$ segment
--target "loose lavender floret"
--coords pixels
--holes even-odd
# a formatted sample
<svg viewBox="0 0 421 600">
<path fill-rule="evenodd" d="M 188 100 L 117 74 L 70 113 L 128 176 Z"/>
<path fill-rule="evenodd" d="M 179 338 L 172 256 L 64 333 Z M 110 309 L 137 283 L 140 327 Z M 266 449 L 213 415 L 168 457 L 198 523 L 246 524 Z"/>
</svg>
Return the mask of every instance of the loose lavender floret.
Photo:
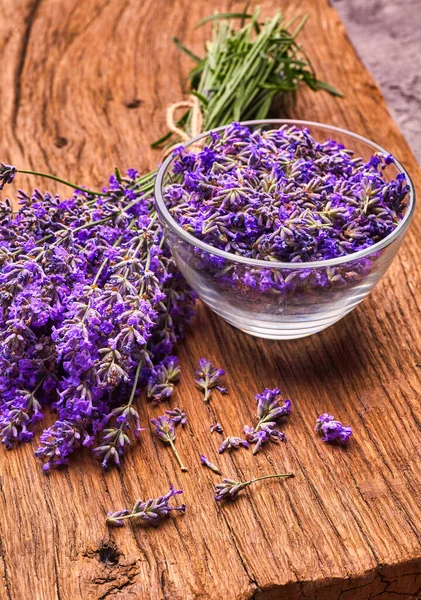
<svg viewBox="0 0 421 600">
<path fill-rule="evenodd" d="M 324 413 L 318 417 L 316 424 L 315 431 L 321 435 L 324 442 L 330 442 L 337 441 L 342 444 L 347 444 L 353 433 L 351 427 L 347 426 L 343 426 L 341 422 L 335 420 L 334 416 L 327 413 Z"/>
<path fill-rule="evenodd" d="M 220 474 L 221 474 L 221 472 L 217 466 L 218 465 L 213 464 L 203 453 L 200 458 L 201 463 L 206 466 L 214 472 Z"/>
<path fill-rule="evenodd" d="M 254 445 L 253 454 L 257 453 L 265 442 L 270 441 L 285 441 L 285 434 L 275 428 L 276 424 L 284 417 L 289 415 L 291 411 L 291 400 L 285 399 L 282 405 L 280 405 L 281 397 L 281 390 L 277 387 L 273 389 L 265 389 L 264 392 L 255 396 L 257 403 L 257 417 L 259 420 L 255 428 L 245 425 L 244 428 L 245 437 L 248 442 Z"/>
<path fill-rule="evenodd" d="M 90 446 L 105 468 L 112 464 L 119 465 L 126 447 L 141 431 L 136 405 L 140 392 L 149 382 L 151 395 L 157 401 L 169 397 L 180 370 L 172 351 L 193 311 L 194 296 L 179 273 L 167 247 L 163 243 L 163 233 L 157 218 L 152 197 L 143 195 L 138 173 L 131 169 L 125 177 L 111 175 L 109 186 L 98 195 L 88 191 L 78 191 L 70 198 L 65 199 L 35 190 L 31 196 L 19 191 L 19 210 L 14 212 L 8 199 L 0 203 L 0 436 L 7 449 L 32 437 L 33 427 L 42 417 L 43 407 L 49 406 L 57 413 L 56 422 L 41 435 L 41 445 L 36 454 L 44 463 L 44 470 L 67 463 L 71 455 L 82 445 Z M 16 168 L 0 164 L 0 186 L 13 180 Z"/>
<path fill-rule="evenodd" d="M 205 149 L 196 154 L 182 148 L 177 150 L 173 168 L 173 181 L 163 192 L 171 214 L 185 230 L 211 246 L 244 257 L 287 262 L 316 261 L 344 256 L 371 246 L 391 233 L 402 219 L 406 205 L 405 199 L 409 188 L 404 175 L 400 173 L 393 181 L 386 181 L 384 170 L 392 158 L 378 152 L 365 162 L 334 140 L 317 142 L 306 128 L 286 125 L 274 130 L 253 130 L 239 123 L 234 123 L 221 132 L 212 132 Z M 265 290 L 264 272 L 256 278 L 253 272 L 246 272 L 241 284 Z M 271 286 L 280 285 L 269 277 Z"/>
<path fill-rule="evenodd" d="M 226 374 L 223 369 L 216 369 L 209 360 L 202 358 L 199 362 L 199 367 L 196 371 L 194 381 L 197 388 L 204 392 L 204 402 L 208 402 L 210 398 L 212 389 L 216 389 L 223 394 L 227 393 L 227 389 L 219 385 L 219 379 Z"/>
<path fill-rule="evenodd" d="M 183 493 L 181 489 L 176 491 L 172 484 L 170 490 L 166 495 L 155 499 L 150 499 L 147 501 L 138 500 L 131 511 L 127 510 L 128 509 L 115 512 L 109 512 L 106 519 L 108 525 L 120 527 L 124 525 L 124 520 L 129 519 L 137 519 L 146 524 L 157 526 L 161 520 L 169 516 L 172 511 L 179 511 L 184 513 L 186 509 L 185 505 L 177 506 L 170 506 L 169 501 L 172 497 Z"/>
<path fill-rule="evenodd" d="M 155 419 L 151 419 L 152 424 L 155 426 L 155 432 L 161 441 L 170 445 L 174 453 L 182 471 L 184 472 L 188 471 L 188 468 L 184 466 L 179 454 L 175 447 L 174 443 L 176 438 L 175 428 L 176 422 L 172 419 L 164 415 L 162 415 Z"/>
<path fill-rule="evenodd" d="M 0 162 L 0 190 L 3 190 L 4 185 L 12 183 L 15 177 L 17 169 L 13 166 L 5 164 L 2 162 Z"/>
<path fill-rule="evenodd" d="M 210 432 L 212 433 L 216 432 L 220 434 L 224 433 L 223 432 L 223 429 L 220 423 L 218 422 L 215 423 L 210 425 Z"/>
<path fill-rule="evenodd" d="M 235 449 L 242 447 L 247 448 L 249 447 L 249 443 L 245 440 L 241 438 L 233 436 L 225 438 L 225 439 L 222 443 L 219 449 L 219 454 L 221 454 L 226 450 L 232 451 L 230 450 Z"/>
<path fill-rule="evenodd" d="M 180 424 L 183 426 L 185 425 L 187 421 L 187 417 L 185 412 L 183 412 L 180 408 L 176 407 L 174 409 L 170 410 L 166 410 L 165 412 L 175 424 Z"/>
<path fill-rule="evenodd" d="M 215 485 L 215 497 L 216 501 L 228 500 L 233 501 L 237 499 L 240 492 L 255 482 L 267 479 L 276 478 L 291 478 L 295 476 L 291 473 L 286 474 L 279 474 L 264 476 L 244 482 L 240 482 L 233 480 L 224 478 L 221 483 Z"/>
</svg>

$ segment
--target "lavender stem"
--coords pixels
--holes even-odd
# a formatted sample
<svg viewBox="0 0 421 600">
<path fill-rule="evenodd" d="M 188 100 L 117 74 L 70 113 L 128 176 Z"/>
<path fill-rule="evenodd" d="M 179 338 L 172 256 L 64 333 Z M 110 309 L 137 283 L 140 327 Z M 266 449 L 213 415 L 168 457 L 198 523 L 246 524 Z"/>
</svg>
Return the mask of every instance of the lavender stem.
<svg viewBox="0 0 421 600">
<path fill-rule="evenodd" d="M 285 474 L 278 474 L 268 475 L 256 478 L 248 481 L 247 484 L 251 484 L 255 482 L 267 479 L 276 478 L 291 478 L 295 477 L 294 473 L 287 473 Z"/>
<path fill-rule="evenodd" d="M 81 187 L 65 180 L 56 176 L 49 174 L 41 172 L 33 171 L 29 170 L 17 169 L 19 173 L 38 176 L 56 181 L 65 185 L 73 188 L 79 191 L 97 196 L 107 196 L 106 193 L 94 191 L 86 188 Z"/>
<path fill-rule="evenodd" d="M 168 436 L 168 441 L 175 455 L 180 467 L 182 472 L 187 472 L 188 470 L 188 468 L 184 466 L 180 456 L 171 438 L 169 437 Z"/>
</svg>

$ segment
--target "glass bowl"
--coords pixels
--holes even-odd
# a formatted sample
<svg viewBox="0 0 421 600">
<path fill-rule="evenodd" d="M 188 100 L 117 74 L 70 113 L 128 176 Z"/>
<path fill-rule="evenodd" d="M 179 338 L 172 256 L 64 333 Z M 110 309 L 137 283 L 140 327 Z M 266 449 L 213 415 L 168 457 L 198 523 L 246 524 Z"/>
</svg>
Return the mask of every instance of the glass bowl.
<svg viewBox="0 0 421 600">
<path fill-rule="evenodd" d="M 277 339 L 291 339 L 303 337 L 323 330 L 342 318 L 357 306 L 369 293 L 388 269 L 400 246 L 413 215 L 415 206 L 415 195 L 412 183 L 406 171 L 397 160 L 384 171 L 386 179 L 394 179 L 399 172 L 405 174 L 409 187 L 406 210 L 403 218 L 393 232 L 381 241 L 364 250 L 338 258 L 320 261 L 295 263 L 267 261 L 243 257 L 217 249 L 201 241 L 187 232 L 176 222 L 167 209 L 163 195 L 163 190 L 170 180 L 174 155 L 170 155 L 163 163 L 158 172 L 155 187 L 156 209 L 163 228 L 166 241 L 179 268 L 186 280 L 208 306 L 230 324 L 249 334 L 264 338 Z M 307 121 L 269 120 L 243 122 L 251 128 L 273 129 L 285 124 L 308 128 L 312 136 L 319 141 L 334 139 L 367 161 L 375 152 L 390 154 L 378 145 L 354 133 L 332 126 Z M 208 136 L 208 131 L 184 144 L 185 147 L 203 144 Z M 223 127 L 213 130 L 221 131 Z"/>
</svg>

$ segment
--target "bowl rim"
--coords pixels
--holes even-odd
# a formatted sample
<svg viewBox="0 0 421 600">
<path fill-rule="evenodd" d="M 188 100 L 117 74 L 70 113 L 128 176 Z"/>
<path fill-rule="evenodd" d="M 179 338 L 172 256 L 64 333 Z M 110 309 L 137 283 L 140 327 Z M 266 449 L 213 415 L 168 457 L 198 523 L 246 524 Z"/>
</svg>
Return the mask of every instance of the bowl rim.
<svg viewBox="0 0 421 600">
<path fill-rule="evenodd" d="M 271 268 L 295 270 L 322 267 L 333 267 L 344 263 L 348 263 L 366 257 L 383 249 L 396 240 L 408 227 L 415 211 L 416 199 L 415 189 L 410 176 L 404 167 L 393 154 L 394 164 L 398 170 L 405 175 L 409 187 L 408 198 L 408 205 L 404 216 L 394 231 L 380 241 L 369 247 L 354 253 L 335 258 L 318 261 L 292 262 L 269 261 L 241 256 L 218 249 L 200 240 L 183 229 L 175 220 L 170 213 L 164 201 L 163 194 L 163 180 L 167 170 L 174 158 L 174 150 L 162 163 L 158 170 L 155 182 L 155 201 L 158 214 L 165 222 L 178 236 L 191 245 L 199 248 L 206 252 L 226 259 L 230 261 L 267 269 Z M 367 144 L 385 155 L 391 154 L 381 146 L 365 137 L 345 129 L 331 125 L 313 121 L 290 119 L 263 119 L 259 120 L 240 121 L 241 125 L 250 126 L 272 124 L 280 126 L 286 124 L 302 126 L 312 126 L 326 129 L 333 132 L 344 134 Z M 222 131 L 231 125 L 232 123 L 206 131 L 184 143 L 176 145 L 186 148 L 214 132 Z"/>
</svg>

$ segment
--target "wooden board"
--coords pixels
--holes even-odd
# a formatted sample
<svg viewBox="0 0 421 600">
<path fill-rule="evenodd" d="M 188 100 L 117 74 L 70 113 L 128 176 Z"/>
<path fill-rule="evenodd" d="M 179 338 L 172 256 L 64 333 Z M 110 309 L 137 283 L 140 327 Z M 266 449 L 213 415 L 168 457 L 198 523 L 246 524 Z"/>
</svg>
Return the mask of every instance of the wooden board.
<svg viewBox="0 0 421 600">
<path fill-rule="evenodd" d="M 87 453 L 73 462 L 70 469 L 44 476 L 29 444 L 11 453 L 0 451 L 0 600 L 221 599 L 400 600 L 421 597 L 421 484 L 420 465 L 421 393 L 420 218 L 416 217 L 400 254 L 382 283 L 354 312 L 324 333 L 294 342 L 271 342 L 252 338 L 232 329 L 202 306 L 179 351 L 184 375 L 171 403 L 187 410 L 190 424 L 179 436 L 178 447 L 191 471 L 181 474 L 170 452 L 146 431 L 124 461 L 123 470 L 104 473 Z M 193 32 L 194 23 L 214 9 L 238 9 L 243 5 L 225 0 L 203 2 L 150 0 L 0 0 L 1 112 L 0 158 L 24 168 L 44 169 L 91 186 L 103 184 L 114 167 L 149 169 L 160 159 L 147 145 L 164 131 L 164 107 L 183 96 L 183 78 L 191 64 L 171 44 L 172 35 L 190 41 L 198 53 L 208 32 L 206 28 Z M 327 122 L 356 131 L 384 146 L 401 159 L 419 185 L 421 177 L 415 160 L 389 115 L 379 91 L 354 52 L 338 16 L 326 0 L 280 1 L 261 1 L 264 13 L 270 15 L 280 6 L 291 16 L 296 7 L 312 16 L 302 38 L 321 77 L 344 91 L 344 100 L 303 90 L 292 116 Z M 243 425 L 254 418 L 254 393 L 278 384 L 293 399 L 294 411 L 286 426 L 287 443 L 269 448 L 254 458 L 244 450 L 218 459 L 224 473 L 240 479 L 284 470 L 296 472 L 294 481 L 258 483 L 233 505 L 216 505 L 212 486 L 218 478 L 198 464 L 201 451 L 214 458 L 221 439 L 209 433 L 209 424 L 216 415 L 229 434 L 240 434 Z M 166 491 L 170 482 L 183 488 L 188 514 L 170 519 L 156 530 L 139 527 L 109 530 L 103 521 L 107 510 L 130 506 L 138 497 L 146 498 Z M 192 382 L 192 372 L 202 355 L 227 369 L 228 397 L 215 396 L 209 409 L 203 404 Z M 325 445 L 313 432 L 316 415 L 323 411 L 332 412 L 354 428 L 355 437 L 347 451 Z M 162 411 L 143 402 L 139 407 L 143 423 Z M 18 187 L 45 189 L 45 182 L 19 178 Z"/>
</svg>

